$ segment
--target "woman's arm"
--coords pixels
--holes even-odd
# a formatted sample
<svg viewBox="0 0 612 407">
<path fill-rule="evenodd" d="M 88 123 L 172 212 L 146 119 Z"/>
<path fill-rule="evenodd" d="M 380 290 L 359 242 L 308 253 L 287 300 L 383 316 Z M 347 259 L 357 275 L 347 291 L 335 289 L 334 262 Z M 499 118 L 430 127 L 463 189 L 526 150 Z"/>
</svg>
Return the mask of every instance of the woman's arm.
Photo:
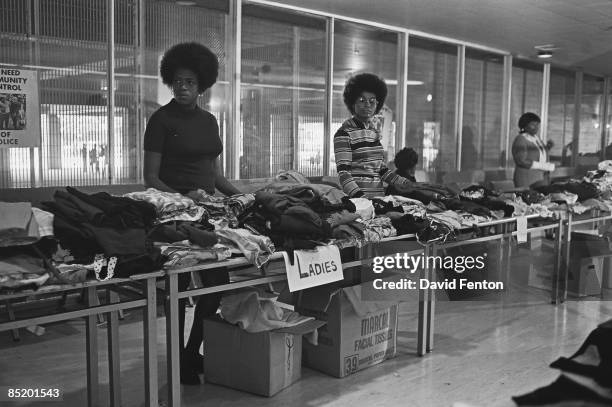
<svg viewBox="0 0 612 407">
<path fill-rule="evenodd" d="M 393 185 L 402 192 L 409 192 L 415 187 L 416 183 L 400 175 L 396 172 L 392 171 L 385 167 L 382 167 L 380 172 L 381 180 L 391 185 Z"/>
<path fill-rule="evenodd" d="M 171 192 L 175 193 L 178 192 L 168 186 L 162 181 L 159 178 L 159 172 L 161 164 L 161 160 L 162 154 L 157 152 L 148 151 L 144 150 L 144 176 L 145 186 L 148 188 L 154 188 L 166 192 Z"/>
<path fill-rule="evenodd" d="M 521 140 L 522 136 L 517 136 L 513 143 L 512 150 L 513 157 L 515 162 L 516 166 L 521 168 L 545 171 L 554 171 L 555 167 L 554 164 L 546 162 L 547 163 L 542 163 L 539 161 L 534 161 L 528 157 L 528 147 L 526 139 Z"/>
<path fill-rule="evenodd" d="M 219 191 L 227 196 L 229 196 L 242 193 L 236 188 L 224 175 L 219 162 L 219 159 L 216 159 L 215 162 L 216 175 L 215 180 L 215 186 Z"/>
<path fill-rule="evenodd" d="M 531 169 L 534 161 L 528 158 L 528 154 L 527 141 L 523 137 L 519 135 L 515 139 L 512 146 L 512 153 L 515 164 L 518 167 L 527 169 Z"/>
</svg>

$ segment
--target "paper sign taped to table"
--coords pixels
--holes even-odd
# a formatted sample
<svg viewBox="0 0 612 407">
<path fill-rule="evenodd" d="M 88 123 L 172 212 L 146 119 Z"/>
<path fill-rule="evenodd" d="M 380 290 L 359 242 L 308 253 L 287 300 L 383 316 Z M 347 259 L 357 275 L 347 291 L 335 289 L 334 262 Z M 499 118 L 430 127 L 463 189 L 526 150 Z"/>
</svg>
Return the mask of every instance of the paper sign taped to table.
<svg viewBox="0 0 612 407">
<path fill-rule="evenodd" d="M 282 252 L 285 262 L 289 290 L 293 292 L 338 281 L 344 279 L 339 249 L 335 246 L 317 246 L 316 250 L 295 250 L 292 265 L 286 252 Z"/>
<path fill-rule="evenodd" d="M 517 226 L 517 241 L 518 243 L 522 243 L 527 242 L 527 218 L 524 216 L 520 216 L 516 218 Z"/>
</svg>

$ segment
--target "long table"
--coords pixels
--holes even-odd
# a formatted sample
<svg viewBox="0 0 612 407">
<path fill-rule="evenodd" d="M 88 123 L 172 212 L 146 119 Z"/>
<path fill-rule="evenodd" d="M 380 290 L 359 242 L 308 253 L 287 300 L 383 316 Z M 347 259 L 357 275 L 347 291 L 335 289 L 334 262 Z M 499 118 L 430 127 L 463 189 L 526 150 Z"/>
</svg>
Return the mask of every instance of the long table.
<svg viewBox="0 0 612 407">
<path fill-rule="evenodd" d="M 144 308 L 143 329 L 145 356 L 145 406 L 158 406 L 158 387 L 156 333 L 156 278 L 165 278 L 166 300 L 166 329 L 168 393 L 168 406 L 180 406 L 180 361 L 178 311 L 179 300 L 188 297 L 228 291 L 251 286 L 286 281 L 286 274 L 281 252 L 273 254 L 268 264 L 260 269 L 250 266 L 244 258 L 229 259 L 224 261 L 200 264 L 196 266 L 132 276 L 128 279 L 112 279 L 105 282 L 89 282 L 72 286 L 64 286 L 43 294 L 22 293 L 0 296 L 0 300 L 13 300 L 34 295 L 58 294 L 69 291 L 85 289 L 88 293 L 86 308 L 74 311 L 58 312 L 44 316 L 23 318 L 10 321 L 0 321 L 0 331 L 7 331 L 22 327 L 83 317 L 87 320 L 86 338 L 88 406 L 98 406 L 98 351 L 96 315 L 106 314 L 109 322 L 108 331 L 109 363 L 111 406 L 120 406 L 119 348 L 117 310 Z M 528 227 L 527 233 L 556 229 L 555 246 L 555 261 L 551 301 L 555 304 L 565 300 L 568 274 L 569 249 L 572 227 L 581 223 L 598 222 L 612 219 L 612 215 L 577 220 L 570 215 L 556 218 L 545 225 Z M 423 245 L 422 249 L 410 253 L 415 254 L 434 255 L 442 248 L 450 248 L 462 245 L 499 240 L 500 255 L 498 262 L 507 282 L 511 252 L 511 241 L 518 233 L 513 226 L 518 218 L 507 218 L 475 225 L 481 229 L 494 228 L 495 232 L 490 235 L 442 244 L 432 243 Z M 417 354 L 423 356 L 434 348 L 435 292 L 431 289 L 419 289 L 419 301 L 417 335 Z M 223 285 L 178 291 L 178 278 L 179 274 L 211 270 L 220 268 L 232 270 L 233 281 Z M 98 305 L 94 299 L 99 289 L 107 288 L 109 292 L 127 282 L 142 282 L 144 298 L 119 302 L 117 296 L 108 295 L 108 305 Z M 355 260 L 343 263 L 344 268 L 368 264 L 374 251 L 361 247 L 358 252 Z M 419 271 L 419 278 L 434 279 L 436 272 L 435 268 L 427 266 Z M 415 235 L 403 235 L 382 239 L 382 243 L 394 241 L 415 241 Z M 531 221 L 542 219 L 537 215 L 530 215 L 526 218 Z"/>
<path fill-rule="evenodd" d="M 85 292 L 85 302 L 82 308 L 74 310 L 49 310 L 42 315 L 28 316 L 11 315 L 8 320 L 0 320 L 0 332 L 36 325 L 61 321 L 84 317 L 86 321 L 87 406 L 92 407 L 101 406 L 99 395 L 99 356 L 97 315 L 105 315 L 107 319 L 110 406 L 121 407 L 119 316 L 119 311 L 138 308 L 142 308 L 144 313 L 143 322 L 143 345 L 145 354 L 144 375 L 145 379 L 144 398 L 146 407 L 158 407 L 157 330 L 157 316 L 156 312 L 157 294 L 156 279 L 165 276 L 163 270 L 151 273 L 135 275 L 129 278 L 115 278 L 105 281 L 90 281 L 69 285 L 50 286 L 35 292 L 22 292 L 0 295 L 0 302 L 22 301 L 31 297 L 43 298 L 51 296 L 59 296 L 81 290 Z M 143 298 L 122 301 L 114 290 L 129 283 L 142 285 Z M 100 306 L 97 295 L 100 290 L 105 290 L 107 303 Z"/>
</svg>

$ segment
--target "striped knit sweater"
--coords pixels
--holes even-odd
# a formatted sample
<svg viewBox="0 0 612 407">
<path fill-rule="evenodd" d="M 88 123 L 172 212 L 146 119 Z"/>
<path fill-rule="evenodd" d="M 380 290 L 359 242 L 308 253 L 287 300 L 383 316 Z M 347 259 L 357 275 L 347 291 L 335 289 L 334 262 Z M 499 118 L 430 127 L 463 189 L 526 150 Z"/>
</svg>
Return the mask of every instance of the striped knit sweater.
<svg viewBox="0 0 612 407">
<path fill-rule="evenodd" d="M 407 179 L 389 170 L 384 163 L 383 148 L 380 142 L 380 135 L 375 129 L 365 125 L 355 117 L 345 121 L 334 137 L 334 149 L 339 180 L 344 192 L 351 197 L 365 195 L 369 197 L 384 195 L 385 183 L 394 185 L 410 183 Z"/>
</svg>

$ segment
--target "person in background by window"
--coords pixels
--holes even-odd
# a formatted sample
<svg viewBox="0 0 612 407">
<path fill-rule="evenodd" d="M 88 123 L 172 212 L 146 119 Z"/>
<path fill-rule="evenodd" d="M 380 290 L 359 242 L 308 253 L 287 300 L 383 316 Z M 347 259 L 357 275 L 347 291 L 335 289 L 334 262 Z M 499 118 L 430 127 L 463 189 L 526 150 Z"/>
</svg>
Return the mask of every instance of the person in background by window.
<svg viewBox="0 0 612 407">
<path fill-rule="evenodd" d="M 218 59 L 207 47 L 197 43 L 181 43 L 167 50 L 161 61 L 160 72 L 163 83 L 171 88 L 174 98 L 166 105 L 159 108 L 151 117 L 147 123 L 144 138 L 144 179 L 147 187 L 169 192 L 176 192 L 189 196 L 196 196 L 195 191 L 201 189 L 212 195 L 218 190 L 226 196 L 241 193 L 225 177 L 220 169 L 219 158 L 223 148 L 216 117 L 197 106 L 198 97 L 215 83 L 218 75 Z M 179 301 L 179 339 L 181 351 L 181 383 L 186 384 L 200 384 L 198 373 L 202 372 L 203 364 L 199 349 L 203 339 L 203 319 L 216 313 L 221 297 L 218 293 L 200 297 L 196 305 L 192 327 L 187 345 L 183 346 L 186 298 Z M 226 270 L 203 272 L 199 275 L 205 287 L 228 283 L 229 276 Z M 184 273 L 179 276 L 179 290 L 185 290 L 190 284 L 190 273 Z"/>
<path fill-rule="evenodd" d="M 415 171 L 418 160 L 418 154 L 414 149 L 406 147 L 396 153 L 393 163 L 396 168 L 395 173 L 405 178 L 411 182 L 416 184 Z M 397 191 L 393 185 L 389 185 L 385 191 L 385 195 L 401 195 L 401 192 Z"/>
<path fill-rule="evenodd" d="M 83 145 L 81 149 L 81 153 L 83 168 L 83 172 L 86 173 L 87 173 L 87 165 L 88 149 L 86 144 L 84 142 Z"/>
<path fill-rule="evenodd" d="M 94 144 L 92 148 L 89 152 L 89 162 L 90 168 L 92 175 L 94 172 L 94 167 L 96 170 L 96 172 L 99 172 L 98 157 L 97 144 Z"/>
<path fill-rule="evenodd" d="M 346 83 L 343 95 L 344 103 L 352 115 L 350 119 L 346 120 L 334 135 L 334 148 L 337 170 L 340 183 L 345 193 L 351 197 L 359 197 L 365 195 L 369 197 L 382 195 L 385 187 L 384 183 L 391 184 L 397 189 L 408 192 L 411 188 L 411 181 L 389 170 L 384 164 L 384 150 L 380 140 L 380 135 L 371 121 L 372 117 L 379 112 L 383 105 L 387 95 L 387 88 L 384 80 L 371 73 L 364 73 L 349 78 Z"/>
<path fill-rule="evenodd" d="M 538 135 L 540 124 L 540 117 L 534 113 L 528 112 L 520 117 L 518 124 L 520 132 L 515 139 L 512 146 L 512 152 L 516 167 L 514 173 L 514 182 L 516 187 L 527 187 L 535 183 L 540 184 L 549 182 L 549 173 L 555 169 L 555 164 L 548 162 L 548 150 L 553 147 L 553 142 L 549 140 L 546 146 Z"/>
<path fill-rule="evenodd" d="M 98 156 L 99 166 L 101 168 L 102 172 L 102 176 L 105 176 L 106 164 L 106 145 L 102 143 L 99 148 Z"/>
</svg>

